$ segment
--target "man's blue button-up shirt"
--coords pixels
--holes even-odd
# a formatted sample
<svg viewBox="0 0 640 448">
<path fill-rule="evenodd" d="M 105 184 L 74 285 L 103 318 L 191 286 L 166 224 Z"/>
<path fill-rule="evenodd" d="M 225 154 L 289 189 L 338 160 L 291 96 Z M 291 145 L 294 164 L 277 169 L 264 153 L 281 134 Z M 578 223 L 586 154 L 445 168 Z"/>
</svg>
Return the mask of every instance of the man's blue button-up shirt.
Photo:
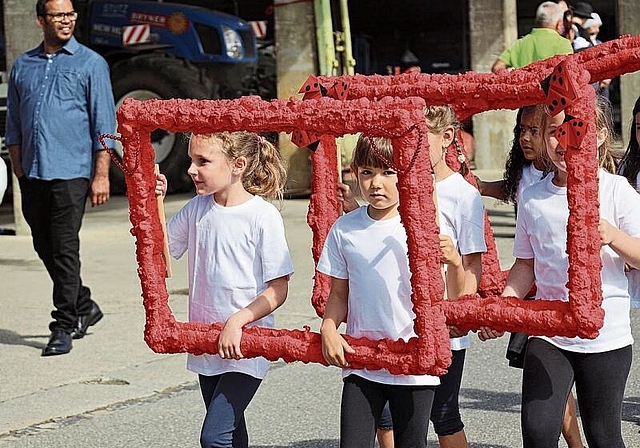
<svg viewBox="0 0 640 448">
<path fill-rule="evenodd" d="M 46 54 L 42 45 L 21 55 L 15 62 L 10 75 L 7 100 L 6 145 L 19 145 L 21 149 L 23 170 L 28 177 L 44 180 L 84 178 L 90 179 L 93 173 L 93 152 L 103 149 L 98 138 L 100 134 L 115 132 L 115 109 L 108 66 L 105 60 L 95 52 L 80 44 L 73 37 L 55 54 Z"/>
</svg>

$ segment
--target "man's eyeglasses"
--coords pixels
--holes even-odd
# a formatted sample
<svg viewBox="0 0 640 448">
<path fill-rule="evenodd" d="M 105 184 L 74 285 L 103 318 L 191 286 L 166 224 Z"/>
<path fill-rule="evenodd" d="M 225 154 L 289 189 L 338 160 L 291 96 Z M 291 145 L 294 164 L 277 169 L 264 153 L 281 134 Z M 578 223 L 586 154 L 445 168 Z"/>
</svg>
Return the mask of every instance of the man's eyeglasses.
<svg viewBox="0 0 640 448">
<path fill-rule="evenodd" d="M 78 13 L 74 11 L 70 12 L 66 12 L 50 13 L 45 14 L 49 17 L 50 17 L 53 22 L 61 22 L 66 19 L 73 21 L 77 20 L 78 14 Z"/>
</svg>

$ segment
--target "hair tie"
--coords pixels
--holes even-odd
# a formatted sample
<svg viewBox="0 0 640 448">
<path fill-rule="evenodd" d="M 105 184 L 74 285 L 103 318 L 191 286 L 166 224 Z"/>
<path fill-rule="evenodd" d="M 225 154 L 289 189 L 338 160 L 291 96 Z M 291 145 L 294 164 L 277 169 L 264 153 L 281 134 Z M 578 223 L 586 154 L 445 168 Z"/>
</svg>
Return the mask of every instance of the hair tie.
<svg viewBox="0 0 640 448">
<path fill-rule="evenodd" d="M 467 167 L 465 154 L 463 153 L 462 149 L 458 140 L 458 136 L 456 135 L 455 135 L 453 140 L 457 155 L 457 159 L 460 164 L 460 167 L 459 172 L 465 177 L 468 172 L 468 167 Z"/>
<path fill-rule="evenodd" d="M 258 143 L 258 145 L 264 145 L 266 141 L 265 137 L 261 136 L 262 135 L 257 135 Z"/>
</svg>

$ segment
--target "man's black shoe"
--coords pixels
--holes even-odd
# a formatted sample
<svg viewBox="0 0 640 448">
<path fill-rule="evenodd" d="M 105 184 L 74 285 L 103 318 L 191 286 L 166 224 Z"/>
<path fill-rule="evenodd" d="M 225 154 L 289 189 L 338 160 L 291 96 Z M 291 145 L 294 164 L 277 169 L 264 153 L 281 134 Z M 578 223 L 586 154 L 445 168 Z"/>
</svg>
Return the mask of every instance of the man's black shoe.
<svg viewBox="0 0 640 448">
<path fill-rule="evenodd" d="M 77 322 L 75 327 L 71 334 L 73 339 L 80 339 L 84 337 L 89 327 L 94 325 L 103 318 L 103 314 L 98 305 L 94 303 L 89 313 L 78 316 Z"/>
<path fill-rule="evenodd" d="M 61 329 L 57 329 L 52 331 L 49 341 L 46 347 L 43 349 L 42 356 L 52 356 L 65 354 L 69 353 L 72 348 L 72 339 L 70 334 L 65 331 Z"/>
</svg>

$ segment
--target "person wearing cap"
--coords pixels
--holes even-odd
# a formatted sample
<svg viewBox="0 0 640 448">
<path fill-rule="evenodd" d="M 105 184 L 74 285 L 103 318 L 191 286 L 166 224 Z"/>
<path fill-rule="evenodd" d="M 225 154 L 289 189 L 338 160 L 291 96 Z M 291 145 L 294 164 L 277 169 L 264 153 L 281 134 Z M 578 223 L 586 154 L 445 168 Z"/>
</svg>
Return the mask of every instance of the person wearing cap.
<svg viewBox="0 0 640 448">
<path fill-rule="evenodd" d="M 602 26 L 602 20 L 597 12 L 592 13 L 592 17 L 588 19 L 582 24 L 582 28 L 586 31 L 589 37 L 589 41 L 594 45 L 602 43 L 597 37 L 600 31 L 600 27 Z"/>
<path fill-rule="evenodd" d="M 584 22 L 588 19 L 592 18 L 592 15 L 594 12 L 592 5 L 586 2 L 578 2 L 571 8 L 573 13 L 574 22 L 581 26 L 582 26 Z"/>
<path fill-rule="evenodd" d="M 512 46 L 501 53 L 494 63 L 491 70 L 495 73 L 507 68 L 521 68 L 533 62 L 551 57 L 560 54 L 573 54 L 573 49 L 570 42 L 561 35 L 563 28 L 563 10 L 558 4 L 551 1 L 547 1 L 540 4 L 537 9 L 534 27 L 530 33 L 517 40 Z"/>
<path fill-rule="evenodd" d="M 584 26 L 587 21 L 593 18 L 594 11 L 592 6 L 586 2 L 578 2 L 572 7 L 573 15 L 573 22 L 576 27 L 577 33 L 573 43 L 574 52 L 576 52 L 595 45 L 591 41 L 589 35 Z"/>
</svg>

